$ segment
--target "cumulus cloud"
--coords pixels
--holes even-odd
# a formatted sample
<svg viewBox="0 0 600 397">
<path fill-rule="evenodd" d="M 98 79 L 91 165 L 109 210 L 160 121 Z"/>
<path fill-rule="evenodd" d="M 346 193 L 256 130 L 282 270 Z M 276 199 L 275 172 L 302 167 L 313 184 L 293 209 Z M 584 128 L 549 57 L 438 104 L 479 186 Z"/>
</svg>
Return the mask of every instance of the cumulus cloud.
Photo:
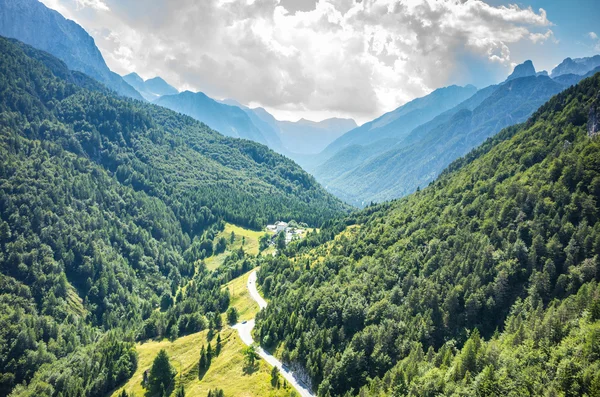
<svg viewBox="0 0 600 397">
<path fill-rule="evenodd" d="M 541 43 L 554 38 L 544 9 L 535 10 L 514 5 L 494 7 L 480 0 L 310 0 L 154 0 L 43 0 L 69 9 L 78 21 L 94 36 L 110 67 L 119 73 L 135 71 L 145 77 L 161 76 L 182 89 L 200 90 L 218 98 L 232 97 L 242 102 L 293 113 L 327 112 L 361 118 L 374 116 L 448 83 L 452 76 L 465 66 L 460 64 L 464 55 L 487 62 L 511 67 L 510 45 L 522 41 Z"/>
<path fill-rule="evenodd" d="M 553 42 L 557 43 L 557 41 L 554 37 L 554 34 L 552 30 L 548 29 L 545 33 L 530 33 L 529 36 L 530 40 L 535 44 L 539 43 L 543 43 L 548 40 L 552 40 Z"/>
</svg>

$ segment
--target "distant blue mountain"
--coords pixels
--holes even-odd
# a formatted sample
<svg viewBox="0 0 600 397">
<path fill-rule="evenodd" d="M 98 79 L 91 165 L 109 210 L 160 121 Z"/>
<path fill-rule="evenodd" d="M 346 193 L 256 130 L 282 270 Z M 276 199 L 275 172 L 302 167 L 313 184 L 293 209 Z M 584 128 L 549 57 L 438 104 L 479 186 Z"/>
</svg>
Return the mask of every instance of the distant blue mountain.
<svg viewBox="0 0 600 397">
<path fill-rule="evenodd" d="M 380 146 L 382 150 L 389 147 L 389 143 L 399 141 L 416 127 L 430 120 L 446 110 L 450 109 L 471 96 L 477 91 L 476 87 L 469 85 L 464 87 L 454 86 L 440 88 L 425 96 L 414 100 L 376 119 L 350 131 L 328 145 L 321 154 L 310 160 L 308 164 L 304 164 L 308 169 L 312 169 L 316 165 L 323 163 L 339 153 L 353 162 L 355 161 L 350 154 L 341 152 L 345 148 L 357 145 L 374 147 L 372 145 Z M 344 172 L 348 170 L 346 165 L 338 158 L 339 163 Z M 352 151 L 357 150 L 353 147 Z"/>
<path fill-rule="evenodd" d="M 538 74 L 530 61 L 518 66 L 504 83 L 484 88 L 460 103 L 408 132 L 398 129 L 402 139 L 372 140 L 366 144 L 348 145 L 314 170 L 314 175 L 328 190 L 351 204 L 361 206 L 372 201 L 379 202 L 404 196 L 430 183 L 446 167 L 454 160 L 464 155 L 503 128 L 525 121 L 534 111 L 551 97 L 566 88 L 567 84 L 554 80 L 543 74 Z"/>
<path fill-rule="evenodd" d="M 523 63 L 515 67 L 511 75 L 508 76 L 507 81 L 509 81 L 518 78 L 533 76 L 537 74 L 535 69 L 531 60 L 528 60 Z"/>
<path fill-rule="evenodd" d="M 156 104 L 189 116 L 204 123 L 210 127 L 227 136 L 246 139 L 267 145 L 268 142 L 260 131 L 252 122 L 250 118 L 245 111 L 236 106 L 231 106 L 217 101 L 200 92 L 196 93 L 186 91 L 175 95 L 168 95 L 162 96 L 155 101 Z"/>
<path fill-rule="evenodd" d="M 302 119 L 295 122 L 278 120 L 266 110 L 260 107 L 256 108 L 249 108 L 232 99 L 228 99 L 220 102 L 239 107 L 247 113 L 253 122 L 261 131 L 268 141 L 271 148 L 296 160 L 319 153 L 329 144 L 347 132 L 357 127 L 356 123 L 353 119 L 337 118 L 330 118 L 318 122 Z"/>
<path fill-rule="evenodd" d="M 299 156 L 310 154 L 316 154 L 320 152 L 329 144 L 349 131 L 357 127 L 356 123 L 353 119 L 335 118 L 330 118 L 318 122 L 302 119 L 295 122 L 289 121 L 281 121 L 276 119 L 263 108 L 249 109 L 259 118 L 266 123 L 277 132 L 282 144 L 289 153 L 292 158 Z"/>
<path fill-rule="evenodd" d="M 66 19 L 59 13 L 48 8 L 37 0 L 0 0 L 0 35 L 17 39 L 38 49 L 48 52 L 63 61 L 70 69 L 84 73 L 100 82 L 121 95 L 141 100 L 142 96 L 119 76 L 108 68 L 92 37 L 80 26 L 76 23 Z"/>
<path fill-rule="evenodd" d="M 552 78 L 556 78 L 562 75 L 570 74 L 583 76 L 599 66 L 600 68 L 600 55 L 596 55 L 592 57 L 580 58 L 571 59 L 573 58 L 567 58 L 557 66 L 553 69 L 550 75 Z"/>
<path fill-rule="evenodd" d="M 145 81 L 135 72 L 122 77 L 124 80 L 134 88 L 147 100 L 152 102 L 161 96 L 168 95 L 175 95 L 179 93 L 177 89 L 167 83 L 166 81 L 159 77 L 156 77 Z"/>
</svg>

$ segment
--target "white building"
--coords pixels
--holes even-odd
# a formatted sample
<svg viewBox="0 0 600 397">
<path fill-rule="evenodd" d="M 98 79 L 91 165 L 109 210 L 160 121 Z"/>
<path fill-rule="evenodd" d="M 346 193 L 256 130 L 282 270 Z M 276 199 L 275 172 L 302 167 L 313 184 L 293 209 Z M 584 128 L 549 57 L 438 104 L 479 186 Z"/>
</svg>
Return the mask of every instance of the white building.
<svg viewBox="0 0 600 397">
<path fill-rule="evenodd" d="M 276 228 L 276 233 L 283 232 L 281 231 L 286 231 L 288 227 L 288 223 L 284 222 L 278 222 L 275 224 Z"/>
</svg>

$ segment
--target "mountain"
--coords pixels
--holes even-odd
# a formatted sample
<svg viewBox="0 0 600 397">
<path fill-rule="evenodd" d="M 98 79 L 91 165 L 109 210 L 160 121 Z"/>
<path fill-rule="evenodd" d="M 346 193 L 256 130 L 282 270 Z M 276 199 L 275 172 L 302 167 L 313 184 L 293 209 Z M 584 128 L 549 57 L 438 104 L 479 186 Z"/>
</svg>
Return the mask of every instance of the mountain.
<svg viewBox="0 0 600 397">
<path fill-rule="evenodd" d="M 319 396 L 427 396 L 594 395 L 600 392 L 599 352 L 600 340 L 600 207 L 600 142 L 594 134 L 600 114 L 600 73 L 552 98 L 523 123 L 501 131 L 465 157 L 453 162 L 433 184 L 403 199 L 372 206 L 322 228 L 319 234 L 289 246 L 276 258 L 266 258 L 258 273 L 258 282 L 270 303 L 256 319 L 255 338 L 263 347 L 278 352 L 283 361 L 306 381 Z M 531 89 L 535 79 L 550 79 L 534 76 L 510 80 L 503 89 L 525 85 Z"/>
<path fill-rule="evenodd" d="M 572 58 L 567 58 L 564 60 L 551 71 L 550 77 L 555 78 L 559 76 L 569 74 L 580 75 L 584 75 L 596 68 L 600 66 L 600 55 L 596 55 L 592 57 L 570 59 Z"/>
<path fill-rule="evenodd" d="M 344 134 L 357 126 L 355 121 L 351 119 L 333 118 L 323 120 L 319 122 L 303 119 L 294 122 L 290 121 L 280 121 L 263 108 L 249 108 L 232 99 L 228 99 L 221 102 L 229 105 L 238 107 L 245 111 L 259 129 L 268 139 L 271 148 L 296 160 L 305 156 L 313 155 L 320 152 L 329 144 Z"/>
<path fill-rule="evenodd" d="M 519 78 L 533 76 L 537 74 L 535 69 L 531 60 L 528 60 L 523 63 L 516 66 L 515 67 L 512 73 L 508 76 L 507 81 Z"/>
<path fill-rule="evenodd" d="M 320 152 L 332 142 L 349 131 L 357 127 L 356 122 L 351 119 L 332 118 L 317 122 L 301 119 L 296 122 L 286 121 L 278 121 L 279 134 L 283 144 L 289 151 L 299 154 L 316 154 Z"/>
<path fill-rule="evenodd" d="M 139 93 L 118 75 L 110 71 L 105 62 L 92 37 L 80 26 L 74 22 L 66 19 L 59 13 L 48 8 L 37 0 L 0 0 L 0 35 L 17 39 L 36 48 L 46 51 L 65 62 L 71 70 L 80 71 L 101 82 L 119 94 L 131 98 L 143 100 Z"/>
<path fill-rule="evenodd" d="M 565 88 L 547 76 L 534 76 L 512 79 L 484 93 L 490 95 L 474 108 L 462 105 L 450 113 L 447 122 L 434 123 L 415 129 L 402 141 L 383 153 L 362 163 L 354 169 L 332 180 L 321 180 L 331 192 L 353 204 L 360 205 L 373 201 L 379 202 L 403 196 L 425 186 L 435 179 L 439 173 L 453 161 L 462 156 L 485 141 L 489 137 L 508 126 L 525 121 L 540 105 Z M 323 171 L 316 174 L 318 181 Z"/>
<path fill-rule="evenodd" d="M 600 65 L 583 75 L 571 74 L 573 73 L 563 74 L 555 77 L 552 79 L 566 86 L 574 85 L 578 83 L 584 79 L 592 76 L 600 71 Z"/>
<path fill-rule="evenodd" d="M 154 101 L 161 96 L 168 95 L 177 95 L 179 92 L 160 77 L 156 77 L 145 81 L 135 72 L 122 77 L 124 80 L 133 87 L 147 100 L 151 102 Z"/>
<path fill-rule="evenodd" d="M 477 90 L 473 85 L 463 87 L 453 86 L 437 89 L 428 95 L 414 100 L 392 111 L 345 134 L 330 144 L 318 157 L 318 162 L 322 163 L 344 148 L 354 145 L 372 144 L 378 140 L 389 139 L 396 141 L 400 140 L 414 128 L 421 124 L 430 120 L 444 111 L 453 107 L 474 94 Z"/>
<path fill-rule="evenodd" d="M 355 121 L 351 119 L 331 118 L 318 122 L 302 119 L 295 122 L 278 120 L 262 107 L 250 108 L 233 99 L 226 99 L 217 102 L 226 105 L 237 107 L 244 111 L 261 134 L 268 146 L 272 149 L 291 158 L 300 163 L 305 158 L 310 158 L 322 150 L 330 143 L 348 131 L 356 127 Z"/>
<path fill-rule="evenodd" d="M 134 72 L 127 75 L 121 77 L 124 79 L 124 80 L 139 92 L 142 91 L 146 91 L 146 90 L 144 86 L 144 80 L 136 73 Z"/>
<path fill-rule="evenodd" d="M 145 85 L 150 92 L 154 93 L 159 96 L 170 95 L 175 95 L 180 92 L 172 86 L 167 83 L 166 81 L 159 77 L 155 77 L 145 81 Z"/>
<path fill-rule="evenodd" d="M 321 183 L 330 188 L 333 192 L 337 192 L 343 196 L 344 192 L 339 192 L 336 188 L 336 180 L 351 172 L 358 167 L 369 162 L 369 160 L 388 151 L 392 148 L 398 145 L 398 141 L 391 139 L 376 140 L 375 143 L 363 145 L 351 145 L 341 150 L 324 163 L 314 169 L 313 174 L 319 179 Z M 410 135 L 399 141 L 402 142 L 410 137 L 417 137 L 434 128 L 449 121 L 455 114 L 462 110 L 473 110 L 478 106 L 493 93 L 497 86 L 490 86 L 476 92 L 473 96 L 454 107 L 444 112 L 427 122 L 414 129 Z M 362 202 L 356 202 L 355 205 L 362 206 Z M 346 194 L 345 198 L 350 199 Z"/>
<path fill-rule="evenodd" d="M 261 132 L 252 122 L 246 113 L 241 109 L 235 106 L 225 105 L 214 100 L 203 93 L 194 93 L 186 91 L 176 95 L 166 95 L 159 98 L 155 101 L 156 104 L 189 116 L 204 123 L 210 127 L 227 136 L 251 140 L 263 144 L 268 144 L 267 139 L 263 136 Z"/>
<path fill-rule="evenodd" d="M 332 193 L 356 206 L 363 206 L 372 201 L 378 202 L 404 196 L 429 183 L 449 164 L 503 128 L 524 121 L 538 107 L 553 95 L 591 75 L 593 71 L 584 76 L 564 75 L 551 79 L 542 73 L 537 73 L 530 60 L 518 65 L 504 83 L 484 88 L 468 99 L 453 108 L 418 126 L 398 140 L 380 140 L 370 144 L 350 146 L 338 152 L 322 164 L 313 168 L 313 175 Z"/>
<path fill-rule="evenodd" d="M 236 106 L 245 112 L 255 126 L 259 129 L 267 144 L 271 149 L 281 154 L 288 155 L 289 157 L 289 150 L 286 149 L 281 140 L 279 127 L 276 122 L 272 122 L 267 118 L 261 117 L 258 109 L 250 109 L 238 103 Z M 265 109 L 264 112 L 268 114 Z"/>
<path fill-rule="evenodd" d="M 146 102 L 125 100 L 82 73 L 70 71 L 64 63 L 53 56 L 16 41 L 0 37 L 0 238 L 0 395 L 31 395 L 46 390 L 48 395 L 107 395 L 132 375 L 138 363 L 134 340 L 173 338 L 207 328 L 219 332 L 221 315 L 229 308 L 230 292 L 220 287 L 255 265 L 243 249 L 238 249 L 217 270 L 209 271 L 203 260 L 228 241 L 214 241 L 225 221 L 257 230 L 278 219 L 291 219 L 317 226 L 349 209 L 322 189 L 313 178 L 288 159 L 257 143 L 226 137 L 191 118 Z"/>
</svg>

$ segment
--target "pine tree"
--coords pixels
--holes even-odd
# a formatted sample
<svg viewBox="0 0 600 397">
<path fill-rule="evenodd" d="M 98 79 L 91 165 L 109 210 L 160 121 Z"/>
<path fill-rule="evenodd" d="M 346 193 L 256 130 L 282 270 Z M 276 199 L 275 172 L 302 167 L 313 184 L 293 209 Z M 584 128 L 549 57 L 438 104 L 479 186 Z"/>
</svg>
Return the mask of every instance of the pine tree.
<svg viewBox="0 0 600 397">
<path fill-rule="evenodd" d="M 256 349 L 255 345 L 250 345 L 244 349 L 243 353 L 245 357 L 246 362 L 250 367 L 254 366 L 255 362 L 255 361 L 259 359 L 259 355 L 256 351 Z"/>
<path fill-rule="evenodd" d="M 234 307 L 230 307 L 227 311 L 227 320 L 230 325 L 233 325 L 237 323 L 238 321 L 238 312 L 236 308 Z"/>
<path fill-rule="evenodd" d="M 221 389 L 212 389 L 214 390 L 209 390 L 208 395 L 208 397 L 224 397 L 224 391 Z"/>
<path fill-rule="evenodd" d="M 169 358 L 165 350 L 161 349 L 154 361 L 149 374 L 149 386 L 150 394 L 163 396 L 171 384 L 174 376 L 175 376 L 175 372 L 170 363 Z"/>
<path fill-rule="evenodd" d="M 199 367 L 198 365 L 199 370 L 198 375 L 199 379 L 201 379 L 203 374 L 208 368 L 208 361 L 207 359 L 205 346 L 203 345 L 201 349 L 199 361 Z"/>
<path fill-rule="evenodd" d="M 215 316 L 214 327 L 215 329 L 220 330 L 221 329 L 223 325 L 222 321 L 222 317 L 220 315 L 216 315 L 218 316 Z"/>
<path fill-rule="evenodd" d="M 210 366 L 213 357 L 213 353 L 211 344 L 209 342 L 207 349 L 206 355 L 207 361 L 208 366 Z"/>
<path fill-rule="evenodd" d="M 278 367 L 274 366 L 271 371 L 271 383 L 273 387 L 279 387 L 279 371 Z"/>
<path fill-rule="evenodd" d="M 217 337 L 216 352 L 216 356 L 218 356 L 220 354 L 222 347 L 221 335 L 219 333 Z"/>
</svg>

